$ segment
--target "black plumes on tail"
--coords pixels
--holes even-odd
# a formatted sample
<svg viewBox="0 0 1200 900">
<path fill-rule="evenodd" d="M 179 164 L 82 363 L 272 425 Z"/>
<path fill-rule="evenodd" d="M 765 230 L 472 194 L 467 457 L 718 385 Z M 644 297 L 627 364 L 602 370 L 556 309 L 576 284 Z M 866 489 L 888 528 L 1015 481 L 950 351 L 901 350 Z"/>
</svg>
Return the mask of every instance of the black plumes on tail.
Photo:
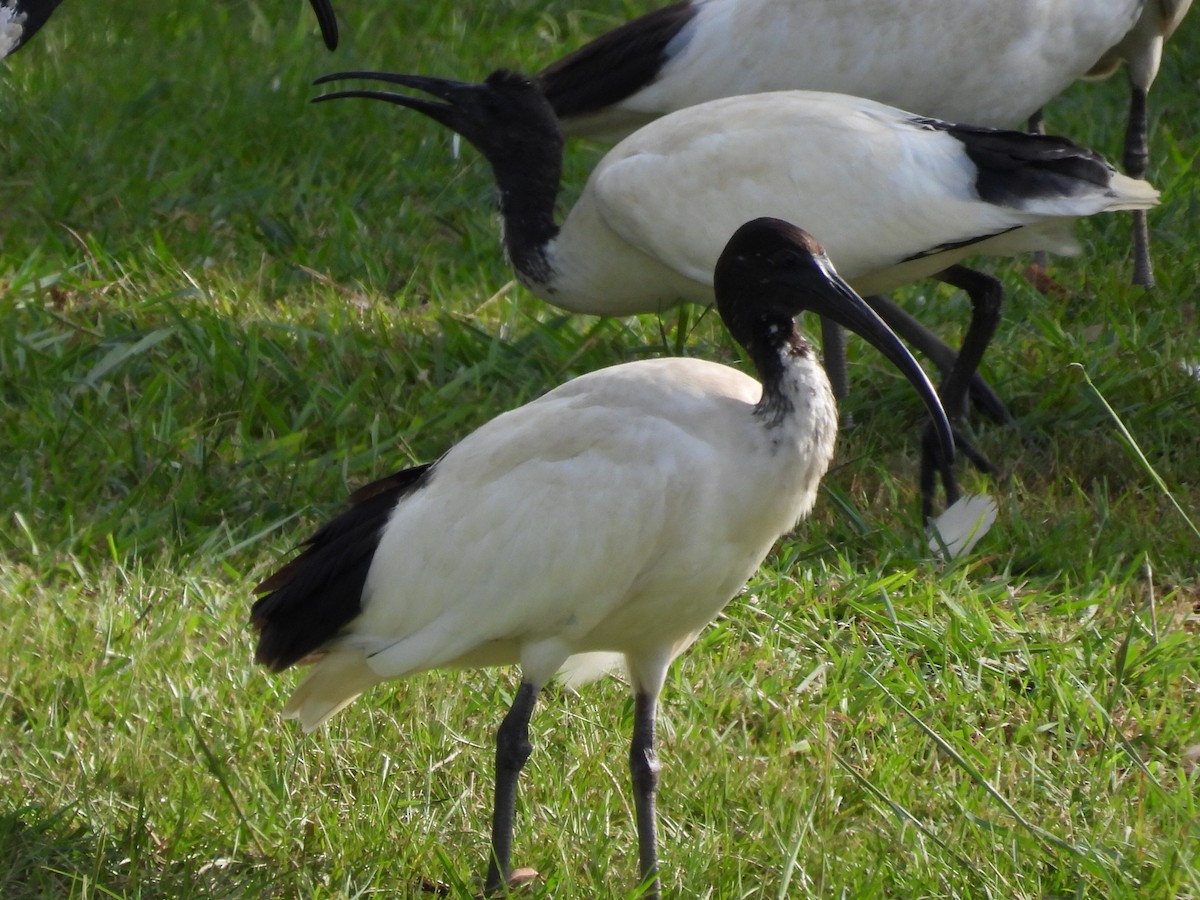
<svg viewBox="0 0 1200 900">
<path fill-rule="evenodd" d="M 63 0 L 20 0 L 15 4 L 19 15 L 25 16 L 21 23 L 22 33 L 12 52 L 16 52 L 36 34 Z M 5 4 L 0 0 L 0 6 Z"/>
<path fill-rule="evenodd" d="M 666 47 L 695 16 L 697 9 L 690 0 L 685 0 L 650 13 L 616 28 L 547 67 L 536 78 L 560 120 L 595 112 L 622 101 L 655 81 L 667 59 Z"/>
<path fill-rule="evenodd" d="M 254 660 L 277 672 L 298 662 L 337 636 L 362 610 L 362 590 L 381 535 L 391 513 L 402 498 L 428 483 L 433 464 L 426 464 L 400 471 L 362 487 L 351 495 L 348 508 L 317 531 L 302 546 L 302 552 L 255 588 L 255 593 L 263 595 L 252 605 L 251 624 L 260 633 Z"/>
<path fill-rule="evenodd" d="M 968 156 L 977 168 L 976 189 L 984 201 L 1000 206 L 1020 209 L 1025 201 L 1082 195 L 1097 188 L 1107 188 L 1116 170 L 1102 156 L 1063 137 L 948 123 L 934 119 L 918 118 L 917 122 L 925 127 L 946 132 L 961 142 Z"/>
</svg>

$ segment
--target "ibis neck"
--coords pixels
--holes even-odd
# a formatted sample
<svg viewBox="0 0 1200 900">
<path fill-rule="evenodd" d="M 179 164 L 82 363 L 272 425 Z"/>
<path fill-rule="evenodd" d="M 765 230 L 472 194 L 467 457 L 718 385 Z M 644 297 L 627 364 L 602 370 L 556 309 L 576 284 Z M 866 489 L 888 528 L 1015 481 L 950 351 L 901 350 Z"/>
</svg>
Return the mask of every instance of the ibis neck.
<svg viewBox="0 0 1200 900">
<path fill-rule="evenodd" d="M 753 298 L 723 290 L 717 290 L 718 309 L 731 335 L 747 352 L 763 386 L 763 394 L 757 408 L 769 424 L 777 422 L 790 413 L 793 406 L 789 389 L 789 370 L 813 352 L 810 346 L 797 332 L 794 320 L 788 315 L 757 307 Z"/>
<path fill-rule="evenodd" d="M 503 243 L 506 254 L 521 280 L 531 286 L 553 291 L 554 272 L 549 262 L 548 250 L 560 230 L 554 219 L 554 208 L 561 181 L 562 157 L 561 138 L 556 147 L 539 148 L 539 152 L 527 153 L 522 158 L 511 158 L 507 163 L 492 163 L 497 185 L 498 206 L 503 225 Z"/>
<path fill-rule="evenodd" d="M 808 377 L 798 378 L 799 370 L 812 368 L 815 362 L 813 347 L 796 332 L 789 320 L 785 329 L 764 331 L 763 339 L 748 344 L 747 349 L 754 364 L 763 387 L 762 397 L 756 407 L 756 412 L 768 427 L 777 426 L 794 413 L 796 406 L 795 394 L 798 389 L 807 390 Z"/>
</svg>

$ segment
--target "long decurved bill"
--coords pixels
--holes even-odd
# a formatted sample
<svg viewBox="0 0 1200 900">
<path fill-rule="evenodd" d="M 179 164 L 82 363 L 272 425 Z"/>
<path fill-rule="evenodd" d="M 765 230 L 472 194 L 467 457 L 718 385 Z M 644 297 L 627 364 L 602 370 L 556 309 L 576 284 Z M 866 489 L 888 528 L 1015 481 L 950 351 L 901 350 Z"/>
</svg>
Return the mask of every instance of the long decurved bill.
<svg viewBox="0 0 1200 900">
<path fill-rule="evenodd" d="M 892 330 L 834 269 L 826 256 L 814 257 L 827 278 L 832 290 L 813 297 L 807 306 L 814 312 L 839 324 L 864 338 L 898 368 L 918 393 L 929 412 L 932 424 L 938 440 L 939 464 L 944 479 L 948 478 L 947 493 L 956 495 L 951 468 L 955 453 L 953 431 L 936 390 L 919 364 Z"/>
<path fill-rule="evenodd" d="M 425 76 L 369 71 L 350 71 L 330 74 L 316 79 L 312 84 L 319 85 L 348 79 L 371 80 L 400 85 L 425 92 L 446 102 L 438 102 L 383 90 L 352 89 L 326 93 L 313 98 L 312 102 L 316 103 L 339 99 L 354 98 L 380 100 L 421 112 L 453 130 L 461 131 L 466 124 L 457 104 L 479 93 L 480 86 L 472 83 Z"/>
</svg>

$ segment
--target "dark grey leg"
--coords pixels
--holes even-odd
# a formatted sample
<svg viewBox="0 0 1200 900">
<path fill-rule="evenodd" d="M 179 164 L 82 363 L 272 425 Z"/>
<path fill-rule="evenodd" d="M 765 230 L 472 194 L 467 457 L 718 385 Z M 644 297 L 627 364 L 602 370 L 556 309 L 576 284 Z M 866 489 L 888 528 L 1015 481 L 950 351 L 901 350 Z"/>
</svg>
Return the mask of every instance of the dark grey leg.
<svg viewBox="0 0 1200 900">
<path fill-rule="evenodd" d="M 1127 175 L 1136 178 L 1144 178 L 1148 165 L 1148 153 L 1147 91 L 1131 84 L 1131 98 L 1128 123 L 1124 145 L 1123 164 Z M 1149 248 L 1149 236 L 1146 210 L 1133 210 L 1134 262 L 1133 284 L 1149 288 L 1154 287 L 1155 283 Z"/>
<path fill-rule="evenodd" d="M 960 422 L 966 418 L 971 377 L 975 374 L 998 325 L 1003 295 L 1002 286 L 998 280 L 986 274 L 957 264 L 937 274 L 936 278 L 967 292 L 972 304 L 971 321 L 954 365 L 943 381 L 939 391 L 943 406 L 952 423 Z M 944 482 L 948 482 L 948 468 L 936 455 L 932 427 L 928 425 L 922 442 L 921 485 L 923 510 L 927 516 L 931 513 L 933 474 L 935 470 L 941 472 Z M 960 452 L 982 471 L 992 475 L 996 468 L 956 431 L 956 444 Z M 947 483 L 948 494 L 952 491 Z"/>
<path fill-rule="evenodd" d="M 654 749 L 656 708 L 657 696 L 639 691 L 635 696 L 634 726 L 630 750 L 630 762 L 637 824 L 641 878 L 643 884 L 648 884 L 644 900 L 658 900 L 660 893 L 658 874 L 656 832 L 656 798 L 661 768 Z"/>
<path fill-rule="evenodd" d="M 940 475 L 946 499 L 947 508 L 955 503 L 960 497 L 951 462 L 942 457 L 938 440 L 932 428 L 927 427 L 922 434 L 922 461 L 919 471 L 919 487 L 922 505 L 922 518 L 927 521 L 933 517 L 933 500 L 936 492 L 935 477 Z M 956 432 L 956 448 L 962 449 Z"/>
<path fill-rule="evenodd" d="M 822 318 L 821 323 L 821 333 L 823 364 L 836 401 L 841 404 L 849 395 L 845 334 L 841 326 L 831 320 Z"/>
<path fill-rule="evenodd" d="M 955 265 L 937 274 L 936 278 L 967 293 L 972 305 L 972 316 L 960 350 L 951 369 L 942 382 L 940 394 L 944 408 L 952 421 L 960 421 L 967 416 L 970 382 L 981 364 L 984 353 L 991 341 L 998 326 L 1003 298 L 1003 287 L 997 279 L 985 273 L 959 265 Z"/>
<path fill-rule="evenodd" d="M 869 304 L 891 329 L 934 364 L 944 378 L 952 371 L 957 359 L 956 352 L 909 313 L 887 297 L 876 295 L 865 298 Z M 971 376 L 969 386 L 971 399 L 984 416 L 998 424 L 1007 424 L 1013 420 L 1003 401 L 976 371 Z"/>
<path fill-rule="evenodd" d="M 505 885 L 509 876 L 514 817 L 519 775 L 531 752 L 528 729 L 529 723 L 539 690 L 527 682 L 522 682 L 511 707 L 497 731 L 495 763 L 495 799 L 492 826 L 492 851 L 484 889 L 487 894 L 499 892 Z"/>
</svg>

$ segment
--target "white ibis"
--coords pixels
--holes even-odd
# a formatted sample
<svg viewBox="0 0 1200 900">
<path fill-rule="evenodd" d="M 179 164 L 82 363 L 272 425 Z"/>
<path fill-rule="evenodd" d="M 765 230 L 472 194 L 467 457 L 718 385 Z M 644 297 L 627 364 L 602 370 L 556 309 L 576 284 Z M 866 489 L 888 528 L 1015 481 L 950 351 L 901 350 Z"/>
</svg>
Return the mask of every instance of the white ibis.
<svg viewBox="0 0 1200 900">
<path fill-rule="evenodd" d="M 510 870 L 510 852 L 518 775 L 531 751 L 527 726 L 539 691 L 574 656 L 596 652 L 624 654 L 635 695 L 631 764 L 643 896 L 658 897 L 655 796 L 660 774 L 654 744 L 655 706 L 669 665 L 743 585 L 779 537 L 809 512 L 835 447 L 836 411 L 829 384 L 811 346 L 796 331 L 793 317 L 809 309 L 860 333 L 902 370 L 928 406 L 947 459 L 954 451 L 949 426 L 933 388 L 898 339 L 840 277 L 813 238 L 785 222 L 761 218 L 739 228 L 721 254 L 714 277 L 717 307 L 732 336 L 746 349 L 760 380 L 713 362 L 684 358 L 636 361 L 583 375 L 480 427 L 433 463 L 396 473 L 355 492 L 349 508 L 312 535 L 301 553 L 259 585 L 250 620 L 259 633 L 256 660 L 277 672 L 299 662 L 316 664 L 284 709 L 309 732 L 365 691 L 382 681 L 436 668 L 520 664 L 522 684 L 496 735 L 495 801 L 486 891 L 501 890 Z"/>
<path fill-rule="evenodd" d="M 0 60 L 21 48 L 45 23 L 63 0 L 0 0 Z M 326 46 L 331 50 L 336 48 L 338 41 L 338 32 L 336 18 L 329 0 L 310 0 L 320 26 Z"/>
<path fill-rule="evenodd" d="M 1074 244 L 1067 227 L 1073 219 L 1106 211 L 1154 206 L 1159 195 L 1149 184 L 1119 174 L 1099 156 L 1062 138 L 950 124 L 847 95 L 800 91 L 764 93 L 712 101 L 657 118 L 617 145 L 600 161 L 561 227 L 553 221 L 564 141 L 555 114 L 536 82 L 501 70 L 480 85 L 420 76 L 369 72 L 336 73 L 317 80 L 370 79 L 406 86 L 439 98 L 441 102 L 378 90 L 345 90 L 316 97 L 317 101 L 354 97 L 378 99 L 416 110 L 461 134 L 489 160 L 496 180 L 506 253 L 521 280 L 537 295 L 569 311 L 613 315 L 654 312 L 682 301 L 712 303 L 712 270 L 727 237 L 741 223 L 764 214 L 799 223 L 817 236 L 848 281 L 864 294 L 881 291 L 940 272 L 972 253 L 1003 255 L 1030 249 L 1070 251 Z M 953 421 L 965 414 L 968 386 L 998 321 L 1001 292 L 960 279 L 972 292 L 974 311 L 963 347 L 943 385 L 942 400 Z M 930 483 L 932 460 L 926 453 L 922 483 Z"/>
<path fill-rule="evenodd" d="M 1146 172 L 1146 93 L 1158 71 L 1163 41 L 1176 29 L 1192 0 L 777 0 L 684 0 L 625 23 L 548 66 L 538 76 L 567 133 L 616 141 L 657 116 L 720 97 L 788 89 L 828 90 L 860 96 L 947 120 L 1008 127 L 1025 121 L 1077 79 L 1105 75 L 1127 59 L 1133 92 L 1124 159 L 1127 174 L 1141 179 Z M 1144 213 L 1135 219 L 1134 281 L 1139 284 L 1152 283 Z"/>
</svg>

